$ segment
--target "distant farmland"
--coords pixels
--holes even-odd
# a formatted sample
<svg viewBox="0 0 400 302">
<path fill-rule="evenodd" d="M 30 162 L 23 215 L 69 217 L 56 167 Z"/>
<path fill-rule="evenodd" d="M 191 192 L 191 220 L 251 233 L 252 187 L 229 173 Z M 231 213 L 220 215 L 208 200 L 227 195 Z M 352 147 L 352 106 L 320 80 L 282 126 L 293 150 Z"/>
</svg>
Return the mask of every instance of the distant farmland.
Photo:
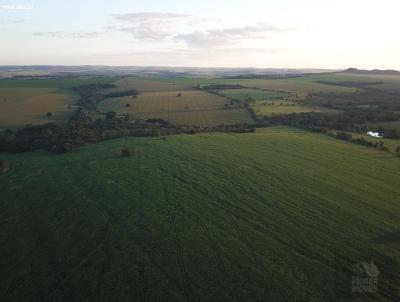
<svg viewBox="0 0 400 302">
<path fill-rule="evenodd" d="M 304 96 L 309 93 L 316 92 L 353 92 L 357 90 L 350 87 L 344 87 L 318 83 L 318 81 L 326 77 L 323 75 L 304 75 L 304 76 L 292 78 L 274 79 L 232 79 L 214 78 L 206 79 L 188 78 L 168 79 L 164 79 L 164 81 L 173 82 L 177 85 L 184 85 L 191 86 L 217 84 L 234 84 L 241 85 L 248 88 L 255 88 L 270 90 L 290 92 L 299 94 L 300 96 Z"/>
<path fill-rule="evenodd" d="M 61 79 L 36 79 L 0 80 L 0 128 L 9 127 L 20 127 L 29 124 L 35 125 L 53 122 L 65 122 L 72 111 L 68 106 L 74 104 L 78 97 L 73 90 L 73 87 L 83 85 L 94 83 L 109 83 L 115 81 L 117 78 L 109 77 L 76 77 L 70 78 L 66 77 Z M 51 112 L 52 116 L 46 116 L 48 112 Z"/>
<path fill-rule="evenodd" d="M 288 92 L 270 91 L 266 91 L 254 89 L 225 89 L 223 90 L 219 90 L 218 92 L 223 95 L 236 100 L 242 101 L 251 100 L 256 101 L 271 100 L 284 98 L 288 97 L 292 95 L 292 93 Z"/>
<path fill-rule="evenodd" d="M 294 113 L 316 112 L 331 113 L 337 113 L 338 111 L 324 107 L 310 106 L 306 106 L 298 104 L 294 102 L 288 101 L 274 100 L 276 101 L 260 102 L 252 103 L 251 106 L 258 116 L 263 116 L 282 115 Z"/>
<path fill-rule="evenodd" d="M 348 143 L 322 135 L 294 129 L 281 127 L 258 130 L 250 134 L 207 134 L 175 136 L 166 138 L 124 138 L 86 147 L 77 152 L 56 156 L 41 151 L 12 155 L 2 155 L 2 160 L 11 161 L 12 169 L 9 174 L 0 174 L 0 268 L 0 294 L 3 301 L 64 301 L 84 297 L 93 301 L 266 301 L 281 302 L 304 301 L 354 301 L 351 288 L 354 264 L 374 260 L 379 270 L 379 289 L 375 294 L 359 294 L 359 301 L 397 301 L 398 290 L 400 210 L 399 205 L 400 161 L 391 154 Z M 120 157 L 120 148 L 131 148 L 133 155 L 127 158 Z"/>
<path fill-rule="evenodd" d="M 141 92 L 137 98 L 125 97 L 106 100 L 99 104 L 98 109 L 103 112 L 110 111 L 114 111 L 120 114 L 128 113 L 141 118 L 162 118 L 172 123 L 180 125 L 190 125 L 209 126 L 225 124 L 249 123 L 252 121 L 248 112 L 244 109 L 232 104 L 228 99 L 212 94 L 200 91 L 192 90 L 178 90 L 176 91 L 150 92 Z M 126 86 L 131 88 L 136 86 Z"/>
<path fill-rule="evenodd" d="M 40 124 L 57 121 L 65 121 L 70 111 L 67 106 L 73 103 L 73 97 L 70 95 L 58 93 L 53 89 L 47 88 L 0 88 L 0 127 L 9 127 L 31 124 L 35 125 Z M 47 112 L 51 112 L 51 116 L 46 116 Z"/>
<path fill-rule="evenodd" d="M 118 89 L 135 89 L 141 92 L 147 92 L 168 91 L 174 91 L 191 90 L 190 86 L 175 84 L 170 81 L 159 81 L 146 79 L 136 78 L 123 78 L 113 83 L 118 86 Z"/>
</svg>

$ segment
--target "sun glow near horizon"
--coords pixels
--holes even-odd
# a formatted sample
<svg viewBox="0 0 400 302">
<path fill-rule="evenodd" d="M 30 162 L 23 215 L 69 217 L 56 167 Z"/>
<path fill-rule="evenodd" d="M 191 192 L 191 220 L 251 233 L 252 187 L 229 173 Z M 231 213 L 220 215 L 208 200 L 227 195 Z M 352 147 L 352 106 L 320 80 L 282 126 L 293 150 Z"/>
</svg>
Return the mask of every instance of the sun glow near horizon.
<svg viewBox="0 0 400 302">
<path fill-rule="evenodd" d="M 145 2 L 116 0 L 111 3 L 88 1 L 84 3 L 77 1 L 65 1 L 56 3 L 46 0 L 33 0 L 23 5 L 17 1 L 0 1 L 0 22 L 1 50 L 0 65 L 128 65 L 226 67 L 339 68 L 350 67 L 400 69 L 400 43 L 396 37 L 400 22 L 396 15 L 400 8 L 400 4 L 394 0 L 372 1 L 339 1 L 324 3 L 315 0 L 295 1 L 288 0 L 277 3 L 270 1 L 237 1 L 220 1 L 216 3 L 208 0 L 195 4 L 190 1 L 149 1 Z"/>
</svg>

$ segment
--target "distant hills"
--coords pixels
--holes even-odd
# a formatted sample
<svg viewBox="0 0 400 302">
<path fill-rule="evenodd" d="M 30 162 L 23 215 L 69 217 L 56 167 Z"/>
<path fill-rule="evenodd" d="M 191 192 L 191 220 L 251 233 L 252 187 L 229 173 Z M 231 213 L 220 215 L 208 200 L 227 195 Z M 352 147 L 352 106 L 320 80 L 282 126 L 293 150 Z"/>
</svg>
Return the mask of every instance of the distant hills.
<svg viewBox="0 0 400 302">
<path fill-rule="evenodd" d="M 338 70 L 308 69 L 258 68 L 231 68 L 183 67 L 135 66 L 49 66 L 0 66 L 0 78 L 49 77 L 56 77 L 94 75 L 115 75 L 124 76 L 133 75 L 155 77 L 161 76 L 166 77 L 240 77 L 242 76 L 250 78 L 255 77 L 264 77 L 268 78 L 273 77 L 300 75 L 310 73 L 320 73 L 333 72 Z"/>
<path fill-rule="evenodd" d="M 158 77 L 208 77 L 231 78 L 267 78 L 265 79 L 296 77 L 306 74 L 335 73 L 371 74 L 380 75 L 400 75 L 400 72 L 395 70 L 365 70 L 354 68 L 349 68 L 342 71 L 330 69 L 304 69 L 264 68 L 231 68 L 209 67 L 174 67 L 152 66 L 102 66 L 88 65 L 76 66 L 48 65 L 26 66 L 0 66 L 0 78 L 28 78 L 33 77 L 38 78 L 78 76 L 105 76 L 103 75 Z"/>
<path fill-rule="evenodd" d="M 400 75 L 400 72 L 395 70 L 381 70 L 377 69 L 371 70 L 365 70 L 354 68 L 349 68 L 343 71 L 344 72 L 349 73 L 366 74 L 385 75 Z"/>
</svg>

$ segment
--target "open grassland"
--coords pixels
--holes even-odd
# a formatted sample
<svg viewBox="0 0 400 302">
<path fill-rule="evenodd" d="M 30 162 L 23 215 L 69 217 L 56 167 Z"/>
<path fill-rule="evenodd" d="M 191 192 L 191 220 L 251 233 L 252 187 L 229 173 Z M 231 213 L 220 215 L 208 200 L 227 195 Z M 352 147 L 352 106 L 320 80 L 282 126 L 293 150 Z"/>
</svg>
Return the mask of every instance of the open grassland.
<svg viewBox="0 0 400 302">
<path fill-rule="evenodd" d="M 192 90 L 190 86 L 175 84 L 171 79 L 168 81 L 160 81 L 148 79 L 135 78 L 131 78 L 127 77 L 128 78 L 123 78 L 114 82 L 113 84 L 118 86 L 118 89 L 126 90 L 129 89 L 134 89 L 140 92 L 144 92 L 177 91 Z"/>
<path fill-rule="evenodd" d="M 377 129 L 380 127 L 382 127 L 384 129 L 388 129 L 400 131 L 400 121 L 388 121 L 386 122 L 368 123 L 367 126 L 372 129 Z"/>
<path fill-rule="evenodd" d="M 280 98 L 284 98 L 288 97 L 292 95 L 291 93 L 280 92 L 274 91 L 265 91 L 253 89 L 226 89 L 224 90 L 219 90 L 218 92 L 223 95 L 230 98 L 240 101 L 245 101 L 250 99 L 256 101 L 271 100 Z"/>
<path fill-rule="evenodd" d="M 367 135 L 366 133 L 364 134 L 353 132 L 347 132 L 351 134 L 353 138 L 363 138 L 367 141 L 374 142 L 374 143 L 382 141 L 384 142 L 384 146 L 387 147 L 389 152 L 393 154 L 396 154 L 396 150 L 400 145 L 400 139 L 379 138 L 375 138 Z M 339 132 L 337 131 L 330 131 L 333 132 Z"/>
<path fill-rule="evenodd" d="M 247 111 L 241 108 L 233 108 L 231 109 L 209 110 L 195 110 L 183 112 L 176 111 L 174 112 L 146 113 L 141 114 L 138 116 L 145 119 L 154 118 L 160 118 L 170 122 L 176 125 L 205 126 L 209 127 L 211 126 L 226 125 L 241 124 L 246 123 L 248 124 L 253 122 L 253 121 Z"/>
<path fill-rule="evenodd" d="M 377 151 L 320 135 L 287 128 L 268 128 L 249 134 L 209 134 L 169 137 L 165 140 L 156 138 L 129 138 L 110 141 L 87 147 L 76 153 L 54 156 L 41 152 L 0 156 L 12 164 L 11 172 L 0 175 L 0 261 L 1 273 L 0 295 L 4 301 L 73 301 L 85 299 L 95 301 L 354 301 L 395 301 L 398 296 L 400 253 L 399 159 L 388 153 Z M 380 270 L 378 292 L 371 294 L 351 294 L 352 265 L 371 259 Z M 122 147 L 130 148 L 134 154 L 129 158 L 121 158 L 119 154 Z"/>
<path fill-rule="evenodd" d="M 52 122 L 65 122 L 72 111 L 67 107 L 76 101 L 77 97 L 72 89 L 73 87 L 95 83 L 111 83 L 117 79 L 114 77 L 75 77 L 73 78 L 51 79 L 8 79 L 0 80 L 0 128 L 9 127 L 20 127 L 29 124 L 37 125 Z M 53 116 L 47 117 L 47 112 L 51 112 Z"/>
<path fill-rule="evenodd" d="M 381 84 L 373 85 L 370 87 L 387 90 L 400 91 L 400 75 L 390 75 L 368 74 L 348 73 L 342 72 L 344 73 L 329 74 L 325 75 L 315 76 L 315 78 L 320 80 L 336 82 L 347 81 L 373 82 L 384 82 Z"/>
<path fill-rule="evenodd" d="M 200 91 L 191 90 L 179 92 L 180 97 L 176 91 L 152 92 L 146 92 L 139 94 L 138 98 L 126 97 L 108 99 L 100 103 L 98 107 L 100 111 L 106 112 L 109 111 L 114 111 L 120 114 L 124 114 L 128 113 L 133 116 L 146 119 L 151 118 L 162 118 L 175 124 L 180 125 L 184 124 L 187 125 L 212 126 L 222 124 L 226 124 L 247 123 L 251 122 L 251 117 L 245 109 L 231 106 L 228 99 L 212 94 Z"/>
<path fill-rule="evenodd" d="M 292 78 L 276 79 L 219 79 L 211 78 L 207 79 L 193 78 L 179 78 L 175 79 L 165 78 L 164 81 L 169 82 L 173 81 L 176 85 L 196 86 L 199 85 L 224 84 L 237 84 L 249 88 L 255 88 L 295 93 L 302 97 L 310 93 L 317 92 L 353 92 L 357 89 L 349 87 L 344 87 L 318 83 L 321 79 L 322 75 L 315 76 L 313 75 L 306 75 Z M 161 81 L 164 79 L 159 79 L 157 80 Z"/>
<path fill-rule="evenodd" d="M 252 103 L 251 106 L 257 115 L 258 116 L 267 116 L 287 114 L 294 113 L 314 112 L 333 113 L 337 113 L 338 111 L 324 107 L 308 106 L 298 104 L 294 102 L 288 101 L 281 101 L 279 100 L 277 101 L 260 102 Z"/>
<path fill-rule="evenodd" d="M 72 103 L 74 99 L 71 95 L 59 93 L 53 89 L 49 88 L 0 88 L 0 127 L 8 127 L 21 126 L 27 124 L 31 124 L 36 125 L 51 122 L 59 122 L 65 120 L 71 110 L 67 108 Z M 53 116 L 46 116 L 47 112 L 51 112 Z"/>
<path fill-rule="evenodd" d="M 85 77 L 80 77 L 63 78 L 51 79 L 4 79 L 0 80 L 0 88 L 47 88 L 58 89 L 67 91 L 71 91 L 73 87 L 82 85 L 86 85 L 96 83 L 110 83 L 115 81 L 119 78 L 115 77 Z"/>
</svg>

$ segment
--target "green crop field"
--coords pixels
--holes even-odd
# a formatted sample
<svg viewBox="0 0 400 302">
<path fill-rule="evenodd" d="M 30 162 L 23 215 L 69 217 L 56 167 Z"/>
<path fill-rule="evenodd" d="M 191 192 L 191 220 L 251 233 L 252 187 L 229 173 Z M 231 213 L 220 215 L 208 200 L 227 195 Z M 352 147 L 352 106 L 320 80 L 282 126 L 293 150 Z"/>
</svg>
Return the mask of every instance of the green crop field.
<svg viewBox="0 0 400 302">
<path fill-rule="evenodd" d="M 396 151 L 397 147 L 400 147 L 400 139 L 379 138 L 375 138 L 367 135 L 366 133 L 349 132 L 347 132 L 351 134 L 353 138 L 363 138 L 368 141 L 372 142 L 377 143 L 381 141 L 383 142 L 385 147 L 387 147 L 389 152 L 393 154 L 396 154 Z"/>
<path fill-rule="evenodd" d="M 66 77 L 67 78 L 53 79 L 0 79 L 0 88 L 49 88 L 65 90 L 70 91 L 73 87 L 81 85 L 85 85 L 95 83 L 110 83 L 119 79 L 116 77 L 79 77 L 75 76 L 70 78 Z"/>
<path fill-rule="evenodd" d="M 241 101 L 245 101 L 249 99 L 256 101 L 273 100 L 273 99 L 286 98 L 292 95 L 291 93 L 280 92 L 274 91 L 265 91 L 253 89 L 227 89 L 218 91 L 221 94 L 230 98 Z"/>
<path fill-rule="evenodd" d="M 27 124 L 31 124 L 35 125 L 58 121 L 65 121 L 70 111 L 68 105 L 72 104 L 74 99 L 71 95 L 59 93 L 53 89 L 47 88 L 0 88 L 0 127 L 13 127 Z M 46 116 L 47 112 L 51 112 L 53 116 Z"/>
<path fill-rule="evenodd" d="M 367 126 L 372 129 L 377 129 L 380 127 L 387 129 L 390 129 L 400 131 L 400 121 L 389 121 L 385 122 L 369 123 L 368 122 Z"/>
<path fill-rule="evenodd" d="M 159 81 L 150 79 L 134 78 L 126 77 L 128 78 L 123 78 L 116 81 L 113 84 L 117 85 L 119 89 L 135 89 L 141 92 L 148 92 L 171 91 L 176 91 L 193 90 L 190 86 L 175 84 L 170 78 L 169 81 L 163 80 L 165 81 Z"/>
<path fill-rule="evenodd" d="M 344 87 L 318 83 L 319 80 L 324 79 L 321 75 L 316 76 L 312 75 L 306 75 L 293 78 L 279 79 L 219 79 L 212 78 L 208 79 L 188 78 L 182 78 L 172 79 L 168 78 L 162 79 L 156 79 L 159 81 L 172 82 L 178 85 L 195 86 L 199 85 L 222 84 L 237 84 L 249 88 L 256 88 L 269 90 L 282 91 L 299 94 L 300 96 L 304 96 L 309 93 L 316 92 L 353 92 L 357 89 L 349 87 Z"/>
<path fill-rule="evenodd" d="M 394 75 L 360 74 L 350 73 L 344 72 L 344 73 L 324 75 L 318 75 L 313 77 L 320 80 L 336 82 L 345 81 L 363 81 L 367 82 L 369 81 L 373 82 L 378 81 L 384 82 L 382 84 L 374 85 L 372 87 L 389 90 L 396 91 L 400 91 L 400 75 Z"/>
<path fill-rule="evenodd" d="M 299 104 L 295 102 L 287 101 L 275 100 L 277 101 L 258 102 L 250 104 L 257 115 L 261 117 L 266 116 L 278 115 L 294 113 L 315 112 L 332 113 L 336 113 L 339 111 L 323 107 L 311 106 L 307 106 Z"/>
<path fill-rule="evenodd" d="M 0 80 L 0 128 L 11 127 L 20 127 L 29 124 L 35 125 L 53 122 L 65 122 L 72 111 L 67 107 L 73 104 L 77 98 L 72 88 L 76 86 L 94 83 L 110 83 L 118 79 L 114 77 L 73 77 L 75 78 L 53 79 L 6 79 Z M 51 112 L 53 116 L 46 116 L 47 112 Z"/>
<path fill-rule="evenodd" d="M 1 159 L 11 161 L 11 172 L 0 175 L 1 276 L 0 295 L 4 301 L 296 301 L 395 301 L 398 296 L 398 274 L 400 263 L 400 207 L 399 203 L 400 161 L 391 154 L 340 141 L 326 136 L 288 128 L 266 128 L 251 134 L 204 134 L 158 138 L 124 138 L 86 147 L 75 153 L 53 156 L 41 151 L 14 155 L 1 155 Z M 355 263 L 374 260 L 379 270 L 379 289 L 376 293 L 352 295 L 351 290 L 352 267 Z M 119 157 L 121 147 L 130 148 L 134 154 L 128 158 Z"/>
<path fill-rule="evenodd" d="M 162 118 L 172 123 L 180 125 L 184 124 L 189 125 L 210 126 L 224 124 L 251 123 L 251 119 L 249 114 L 245 109 L 232 106 L 228 99 L 212 94 L 200 91 L 191 90 L 185 91 L 181 91 L 146 92 L 139 94 L 138 98 L 126 97 L 108 99 L 100 103 L 98 107 L 100 111 L 106 112 L 109 111 L 114 111 L 120 114 L 124 114 L 128 113 L 140 118 Z"/>
</svg>

